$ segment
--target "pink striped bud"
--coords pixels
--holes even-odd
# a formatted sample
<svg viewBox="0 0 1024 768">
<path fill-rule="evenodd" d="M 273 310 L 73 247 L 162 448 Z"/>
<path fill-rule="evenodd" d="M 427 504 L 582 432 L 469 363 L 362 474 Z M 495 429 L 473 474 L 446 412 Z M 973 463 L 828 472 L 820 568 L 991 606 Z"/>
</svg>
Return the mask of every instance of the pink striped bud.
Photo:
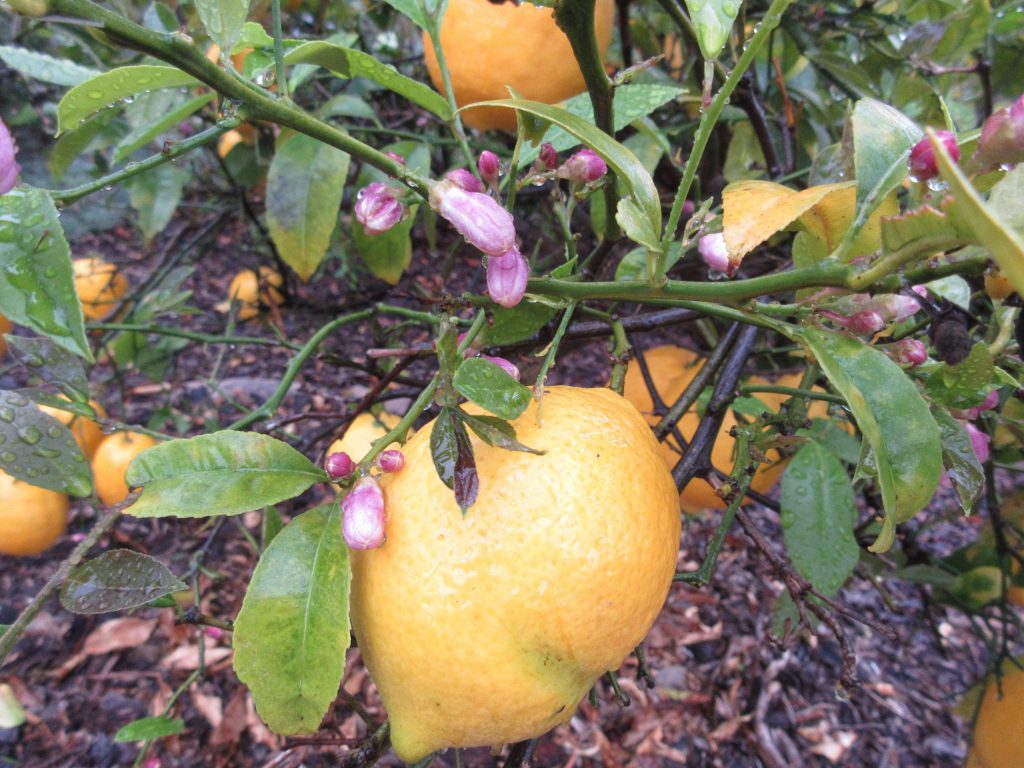
<svg viewBox="0 0 1024 768">
<path fill-rule="evenodd" d="M 488 150 L 484 150 L 480 154 L 478 158 L 477 166 L 481 176 L 486 183 L 492 186 L 496 185 L 501 173 L 501 165 L 500 160 L 496 154 Z"/>
<path fill-rule="evenodd" d="M 552 144 L 546 142 L 541 146 L 538 159 L 546 170 L 554 170 L 558 164 L 558 158 L 557 153 Z"/>
<path fill-rule="evenodd" d="M 343 520 L 342 531 L 346 542 L 351 549 L 364 550 L 380 547 L 385 542 L 385 507 L 383 493 L 375 478 L 364 477 L 357 481 L 342 503 Z"/>
<path fill-rule="evenodd" d="M 895 343 L 890 348 L 890 354 L 896 363 L 910 367 L 915 367 L 922 364 L 927 361 L 928 357 L 927 350 L 925 346 L 921 341 L 907 338 Z"/>
<path fill-rule="evenodd" d="M 486 360 L 496 365 L 510 376 L 518 380 L 520 376 L 520 372 L 517 366 L 507 359 L 493 356 L 481 355 L 480 358 Z"/>
<path fill-rule="evenodd" d="M 852 315 L 858 312 L 869 311 L 876 312 L 886 323 L 898 323 L 910 318 L 920 310 L 920 305 L 917 299 L 899 294 L 886 294 L 872 295 L 861 293 L 839 297 L 832 306 L 838 313 L 846 315 Z"/>
<path fill-rule="evenodd" d="M 558 170 L 557 175 L 561 178 L 567 179 L 574 183 L 583 184 L 597 181 L 607 173 L 607 166 L 604 160 L 592 150 L 585 148 L 572 155 Z"/>
<path fill-rule="evenodd" d="M 516 306 L 522 299 L 526 289 L 529 273 L 529 266 L 517 248 L 513 247 L 500 256 L 491 256 L 487 264 L 487 281 L 488 293 L 491 299 L 503 307 L 510 308 Z"/>
<path fill-rule="evenodd" d="M 1024 160 L 1024 96 L 1021 96 L 1009 106 L 994 113 L 983 124 L 976 151 L 973 158 L 979 164 L 987 168 L 1018 163 Z"/>
<path fill-rule="evenodd" d="M 467 192 L 479 193 L 484 191 L 483 183 L 469 171 L 463 168 L 456 168 L 446 173 L 446 178 Z"/>
<path fill-rule="evenodd" d="M 401 165 L 405 166 L 405 159 L 400 155 L 396 153 L 390 151 L 385 153 L 385 157 L 386 156 Z"/>
<path fill-rule="evenodd" d="M 972 448 L 979 462 L 983 464 L 989 459 L 990 453 L 989 447 L 990 439 L 988 435 L 969 422 L 963 424 L 971 442 Z"/>
<path fill-rule="evenodd" d="M 430 206 L 450 222 L 468 242 L 490 256 L 500 256 L 515 248 L 516 233 L 512 215 L 491 197 L 483 193 L 468 192 L 448 179 L 434 185 L 430 193 Z"/>
<path fill-rule="evenodd" d="M 939 174 L 935 150 L 930 139 L 926 136 L 919 141 L 911 150 L 909 158 L 909 172 L 914 179 L 924 181 L 934 178 Z M 960 153 L 956 138 L 952 132 L 945 130 L 935 131 L 936 137 L 940 140 L 946 152 L 954 162 L 960 161 Z"/>
<path fill-rule="evenodd" d="M 334 452 L 327 456 L 324 463 L 324 468 L 329 478 L 333 483 L 344 479 L 351 475 L 356 470 L 356 464 L 350 456 L 344 452 Z"/>
<path fill-rule="evenodd" d="M 17 146 L 12 135 L 2 120 L 0 120 L 0 195 L 8 193 L 16 185 L 20 167 L 16 161 Z"/>
<path fill-rule="evenodd" d="M 715 233 L 702 236 L 698 243 L 698 250 L 706 265 L 713 271 L 731 276 L 735 272 L 735 268 L 731 263 L 723 233 Z"/>
<path fill-rule="evenodd" d="M 847 318 L 846 327 L 852 332 L 858 335 L 872 335 L 882 330 L 885 326 L 885 322 L 881 315 L 877 312 L 869 310 L 857 313 Z"/>
<path fill-rule="evenodd" d="M 395 449 L 390 449 L 381 452 L 377 457 L 375 462 L 377 467 L 383 472 L 388 473 L 399 472 L 404 466 L 405 460 L 402 451 Z"/>
<path fill-rule="evenodd" d="M 354 210 L 355 217 L 363 227 L 367 235 L 378 235 L 388 231 L 402 220 L 406 213 L 405 208 L 397 198 L 398 191 L 382 182 L 373 182 L 358 192 L 356 204 Z"/>
</svg>

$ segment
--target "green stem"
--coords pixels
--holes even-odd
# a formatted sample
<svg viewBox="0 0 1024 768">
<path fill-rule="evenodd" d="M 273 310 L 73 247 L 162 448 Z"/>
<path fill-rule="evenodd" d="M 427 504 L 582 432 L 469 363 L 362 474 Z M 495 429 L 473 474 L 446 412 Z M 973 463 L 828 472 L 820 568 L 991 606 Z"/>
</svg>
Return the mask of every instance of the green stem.
<svg viewBox="0 0 1024 768">
<path fill-rule="evenodd" d="M 703 113 L 694 140 L 694 146 L 688 158 L 665 229 L 657 269 L 651 279 L 655 284 L 664 278 L 669 243 L 675 239 L 683 207 L 715 124 L 733 92 L 774 29 L 778 26 L 785 11 L 795 0 L 774 0 L 733 70 L 715 96 L 710 105 Z"/>
<path fill-rule="evenodd" d="M 80 542 L 16 619 L 0 636 L 0 665 L 15 646 L 16 642 L 46 602 L 65 581 L 74 567 L 83 560 L 88 551 L 98 542 L 101 537 L 111 529 L 121 514 L 121 509 L 134 501 L 133 497 L 105 512 L 85 538 Z"/>
<path fill-rule="evenodd" d="M 173 337 L 182 338 L 206 344 L 222 344 L 255 345 L 279 347 L 284 347 L 294 350 L 301 348 L 290 343 L 268 338 L 244 336 L 220 336 L 195 332 L 164 326 L 154 326 L 141 324 L 108 322 L 100 323 L 88 323 L 86 328 L 119 331 L 124 331 L 163 335 Z"/>
<path fill-rule="evenodd" d="M 939 235 L 932 237 L 914 241 L 878 260 L 865 270 L 855 275 L 851 276 L 846 286 L 855 291 L 863 290 L 887 276 L 906 264 L 921 258 L 926 254 L 932 254 L 946 250 L 960 244 L 957 240 L 944 236 Z"/>
<path fill-rule="evenodd" d="M 553 363 L 561 342 L 568 328 L 577 303 L 573 302 L 565 309 L 559 325 L 550 344 L 544 361 L 538 374 L 534 388 L 534 398 L 539 400 L 542 394 L 546 377 Z"/>
<path fill-rule="evenodd" d="M 113 185 L 151 169 L 163 165 L 196 148 L 212 142 L 228 131 L 238 126 L 242 121 L 237 118 L 222 119 L 216 124 L 182 141 L 167 145 L 163 150 L 139 162 L 130 162 L 121 169 L 88 183 L 65 190 L 50 190 L 49 194 L 59 207 L 65 207 L 90 194 Z"/>
<path fill-rule="evenodd" d="M 290 362 L 281 381 L 273 394 L 260 406 L 225 428 L 229 430 L 239 430 L 274 413 L 280 405 L 305 362 L 331 333 L 341 326 L 369 318 L 372 314 L 371 308 L 339 317 L 324 325 L 311 337 Z"/>
<path fill-rule="evenodd" d="M 431 26 L 427 31 L 441 73 L 444 92 L 453 115 L 450 125 L 453 134 L 460 147 L 471 172 L 478 176 L 478 172 L 471 149 L 469 147 L 465 131 L 454 92 L 450 71 L 448 67 L 440 37 L 440 26 L 443 18 L 432 18 Z"/>
<path fill-rule="evenodd" d="M 748 395 L 762 393 L 769 393 L 782 394 L 809 399 L 820 400 L 845 405 L 847 401 L 843 397 L 829 393 L 805 389 L 776 385 L 751 385 L 747 386 L 741 386 L 739 391 L 743 395 Z"/>
<path fill-rule="evenodd" d="M 275 76 L 282 99 L 289 100 L 289 93 L 284 58 L 282 22 L 280 0 L 272 0 L 271 4 L 272 18 L 272 27 L 274 42 Z"/>
<path fill-rule="evenodd" d="M 625 374 L 627 369 L 627 355 L 630 345 L 623 322 L 619 319 L 613 319 L 610 324 L 612 329 L 611 354 L 615 362 L 612 368 L 609 384 L 609 388 L 621 395 L 623 394 Z"/>
<path fill-rule="evenodd" d="M 431 181 L 383 153 L 288 102 L 280 100 L 234 73 L 223 69 L 207 59 L 187 36 L 178 33 L 164 34 L 143 27 L 89 0 L 52 0 L 50 6 L 54 13 L 94 22 L 108 37 L 130 48 L 144 52 L 171 64 L 190 74 L 228 99 L 241 105 L 245 117 L 273 122 L 317 139 L 362 160 L 401 182 L 424 198 L 428 196 Z"/>
</svg>

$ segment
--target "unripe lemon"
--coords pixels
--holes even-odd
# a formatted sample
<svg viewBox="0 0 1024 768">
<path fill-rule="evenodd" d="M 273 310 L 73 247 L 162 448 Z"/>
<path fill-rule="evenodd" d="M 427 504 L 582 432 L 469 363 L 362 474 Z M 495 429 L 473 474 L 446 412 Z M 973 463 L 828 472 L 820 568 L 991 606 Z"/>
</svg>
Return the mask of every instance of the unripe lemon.
<svg viewBox="0 0 1024 768">
<path fill-rule="evenodd" d="M 460 106 L 479 101 L 510 98 L 508 85 L 524 98 L 550 104 L 560 102 L 583 91 L 585 84 L 568 39 L 555 22 L 552 10 L 531 4 L 485 0 L 450 0 L 440 30 L 441 43 L 451 76 L 456 102 Z M 466 125 L 482 130 L 497 129 L 512 131 L 516 130 L 516 111 L 503 108 L 482 107 L 460 113 Z M 614 0 L 597 0 L 595 11 L 595 29 L 600 50 L 604 51 L 610 42 L 614 17 Z M 429 36 L 424 33 L 423 40 L 426 65 L 433 83 L 439 91 L 444 92 L 441 72 Z"/>
<path fill-rule="evenodd" d="M 690 350 L 672 346 L 661 346 L 644 351 L 644 359 L 655 387 L 666 406 L 671 407 L 700 369 L 701 358 Z M 624 382 L 624 395 L 647 419 L 650 424 L 657 424 L 661 418 L 653 413 L 654 405 L 644 380 L 639 364 L 634 360 L 629 363 Z M 725 502 L 708 482 L 700 478 L 694 478 L 682 489 L 681 500 L 683 509 L 691 513 L 711 508 L 725 508 Z M 716 469 L 729 474 L 733 466 L 735 439 L 728 432 L 739 423 L 731 409 L 726 413 L 712 449 L 711 462 Z M 774 486 L 786 464 L 776 450 L 766 452 L 771 464 L 760 464 L 750 486 L 754 491 L 765 493 Z M 692 439 L 700 422 L 700 416 L 694 409 L 683 415 L 678 424 L 679 432 L 688 444 Z M 682 457 L 678 441 L 670 434 L 662 444 L 664 460 L 671 470 Z M 797 387 L 800 381 L 800 375 L 788 375 L 772 383 L 759 377 L 751 377 L 750 383 L 760 385 L 775 384 L 780 386 Z M 756 397 L 776 412 L 789 395 L 769 393 L 757 393 Z M 808 408 L 809 418 L 827 416 L 827 407 L 823 402 L 815 401 Z"/>
<path fill-rule="evenodd" d="M 6 317 L 0 314 L 0 356 L 2 356 L 6 353 L 8 346 L 6 341 L 2 335 L 9 333 L 13 328 L 13 323 Z"/>
<path fill-rule="evenodd" d="M 431 424 L 421 430 L 404 445 L 405 468 L 381 478 L 387 513 L 385 544 L 376 550 L 353 551 L 352 622 L 363 657 L 389 714 L 393 747 L 400 758 L 411 763 L 437 749 L 501 744 L 535 737 L 568 720 L 598 677 L 617 668 L 647 633 L 666 597 L 674 573 L 680 533 L 678 494 L 646 422 L 627 400 L 609 390 L 552 386 L 513 423 L 519 442 L 546 453 L 536 455 L 488 446 L 472 436 L 479 481 L 478 499 L 464 515 L 438 476 L 431 457 Z"/>
<path fill-rule="evenodd" d="M 156 440 L 147 435 L 135 432 L 121 431 L 106 437 L 99 445 L 94 454 L 92 464 L 96 494 L 105 505 L 112 506 L 126 499 L 130 491 L 124 479 L 125 471 L 134 457 L 143 451 L 157 444 Z"/>
<path fill-rule="evenodd" d="M 217 312 L 226 312 L 230 309 L 232 300 L 240 303 L 237 315 L 238 320 L 243 321 L 258 316 L 262 310 L 272 305 L 279 306 L 285 298 L 279 289 L 285 283 L 280 273 L 267 266 L 260 266 L 258 273 L 251 269 L 242 270 L 235 275 L 229 286 L 227 300 L 216 305 Z"/>
<path fill-rule="evenodd" d="M 76 258 L 73 262 L 74 282 L 82 307 L 84 317 L 88 320 L 99 321 L 105 319 L 114 311 L 116 303 L 127 291 L 129 284 L 127 278 L 113 265 L 97 257 Z"/>
<path fill-rule="evenodd" d="M 68 497 L 64 494 L 35 486 L 18 480 L 0 471 L 0 554 L 19 556 L 36 555 L 46 550 L 59 540 L 66 530 L 69 505 Z"/>
<path fill-rule="evenodd" d="M 86 459 L 92 460 L 98 445 L 106 438 L 96 420 L 44 405 L 38 405 L 41 411 L 56 419 L 69 428 L 75 440 Z M 105 418 L 107 414 L 101 405 L 94 400 L 90 400 L 89 404 L 100 418 Z"/>
<path fill-rule="evenodd" d="M 985 691 L 975 724 L 973 753 L 977 763 L 986 768 L 1020 768 L 1024 754 L 1024 672 L 1011 662 L 1006 662 L 1002 669 L 1004 674 L 1001 681 L 1002 699 L 994 679 L 990 680 Z"/>
</svg>

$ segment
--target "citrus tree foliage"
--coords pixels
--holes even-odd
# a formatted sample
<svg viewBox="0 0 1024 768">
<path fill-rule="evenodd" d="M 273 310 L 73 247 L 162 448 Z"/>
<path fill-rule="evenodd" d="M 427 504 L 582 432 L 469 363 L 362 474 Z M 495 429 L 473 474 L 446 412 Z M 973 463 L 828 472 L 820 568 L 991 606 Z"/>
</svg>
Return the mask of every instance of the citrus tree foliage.
<svg viewBox="0 0 1024 768">
<path fill-rule="evenodd" d="M 212 620 L 235 633 L 235 669 L 270 728 L 285 734 L 315 731 L 336 698 L 349 642 L 350 550 L 384 541 L 387 475 L 403 469 L 398 447 L 424 413 L 436 417 L 424 440 L 434 471 L 466 518 L 486 492 L 476 455 L 497 447 L 529 462 L 546 451 L 521 440 L 513 423 L 537 400 L 567 338 L 608 337 L 611 387 L 621 392 L 628 364 L 641 373 L 651 402 L 643 407 L 680 490 L 696 478 L 711 483 L 723 521 L 700 569 L 675 579 L 706 584 L 726 531 L 759 490 L 764 471 L 782 474 L 776 509 L 788 558 L 775 627 L 819 617 L 855 573 L 927 583 L 937 599 L 965 611 L 999 613 L 1024 593 L 1022 497 L 1001 504 L 991 468 L 1021 461 L 1021 293 L 1024 289 L 1024 13 L 1013 2 L 619 2 L 630 36 L 613 35 L 611 0 L 561 0 L 553 12 L 576 60 L 547 61 L 524 87 L 477 94 L 475 112 L 459 101 L 461 76 L 439 64 L 431 85 L 419 53 L 442 62 L 441 28 L 465 10 L 464 1 L 390 0 L 384 4 L 208 0 L 103 6 L 86 0 L 15 0 L 19 32 L 0 39 L 5 81 L 0 116 L 23 140 L 16 156 L 5 127 L 0 137 L 0 319 L 27 386 L 0 392 L 0 469 L 20 481 L 81 498 L 93 489 L 73 419 L 105 418 L 88 403 L 111 364 L 161 383 L 194 344 L 274 344 L 291 356 L 274 387 L 231 423 L 190 424 L 169 406 L 150 423 L 162 442 L 133 458 L 120 511 L 139 518 L 185 518 L 261 514 L 260 557 L 239 615 Z M 329 337 L 369 325 L 379 345 L 430 360 L 429 379 L 401 421 L 321 470 L 275 419 L 304 366 L 338 362 L 322 350 Z M 262 235 L 264 266 L 223 302 L 223 336 L 189 332 L 191 266 L 167 256 L 128 290 L 112 279 L 83 293 L 69 246 L 89 230 L 133 226 L 148 248 L 177 237 L 170 222 L 193 207 L 224 199 L 240 201 L 249 226 Z M 116 549 L 74 568 L 60 596 L 67 610 L 89 613 L 148 605 L 174 607 L 185 582 L 151 557 Z M 983 499 L 990 519 L 976 541 L 938 562 L 909 562 L 916 525 L 936 514 L 935 493 L 951 485 L 958 514 L 977 514 Z M 643 363 L 641 331 L 697 320 L 705 347 L 692 370 L 653 374 Z M 310 308 L 296 307 L 295 286 L 326 281 L 379 298 L 382 286 L 411 286 L 410 271 L 432 278 L 389 301 Z M 307 338 L 270 338 L 247 329 L 313 308 L 323 324 Z M 116 739 L 149 743 L 185 728 L 171 712 L 125 725 Z M 331 480 L 342 498 L 283 519 L 273 508 Z M 579 68 L 577 96 L 546 99 L 544 66 Z M 451 282 L 451 259 L 481 264 L 476 281 Z M 519 349 L 536 353 L 531 381 L 506 359 Z M 394 366 L 367 401 L 342 404 L 366 409 L 409 361 Z M 514 133 L 477 129 L 484 114 L 517 125 Z M 577 702 L 593 678 L 560 681 Z M 24 627 L 15 624 L 0 639 L 0 661 Z M 366 746 L 368 762 L 388 743 L 384 728 Z M 727 465 L 713 449 L 728 431 Z M 69 414 L 65 422 L 39 410 L 41 404 Z"/>
</svg>

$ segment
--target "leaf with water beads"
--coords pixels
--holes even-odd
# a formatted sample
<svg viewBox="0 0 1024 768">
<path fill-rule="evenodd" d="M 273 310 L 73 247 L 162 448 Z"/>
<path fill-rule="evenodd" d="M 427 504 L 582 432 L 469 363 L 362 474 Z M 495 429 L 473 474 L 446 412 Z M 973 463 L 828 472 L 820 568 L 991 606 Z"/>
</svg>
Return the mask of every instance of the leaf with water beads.
<svg viewBox="0 0 1024 768">
<path fill-rule="evenodd" d="M 163 596 L 185 589 L 186 585 L 175 577 L 164 564 L 149 556 L 123 549 L 106 552 L 97 557 L 78 566 L 70 574 L 61 589 L 60 598 L 61 605 L 70 612 L 81 614 L 94 614 L 128 609 L 144 605 Z"/>
</svg>

